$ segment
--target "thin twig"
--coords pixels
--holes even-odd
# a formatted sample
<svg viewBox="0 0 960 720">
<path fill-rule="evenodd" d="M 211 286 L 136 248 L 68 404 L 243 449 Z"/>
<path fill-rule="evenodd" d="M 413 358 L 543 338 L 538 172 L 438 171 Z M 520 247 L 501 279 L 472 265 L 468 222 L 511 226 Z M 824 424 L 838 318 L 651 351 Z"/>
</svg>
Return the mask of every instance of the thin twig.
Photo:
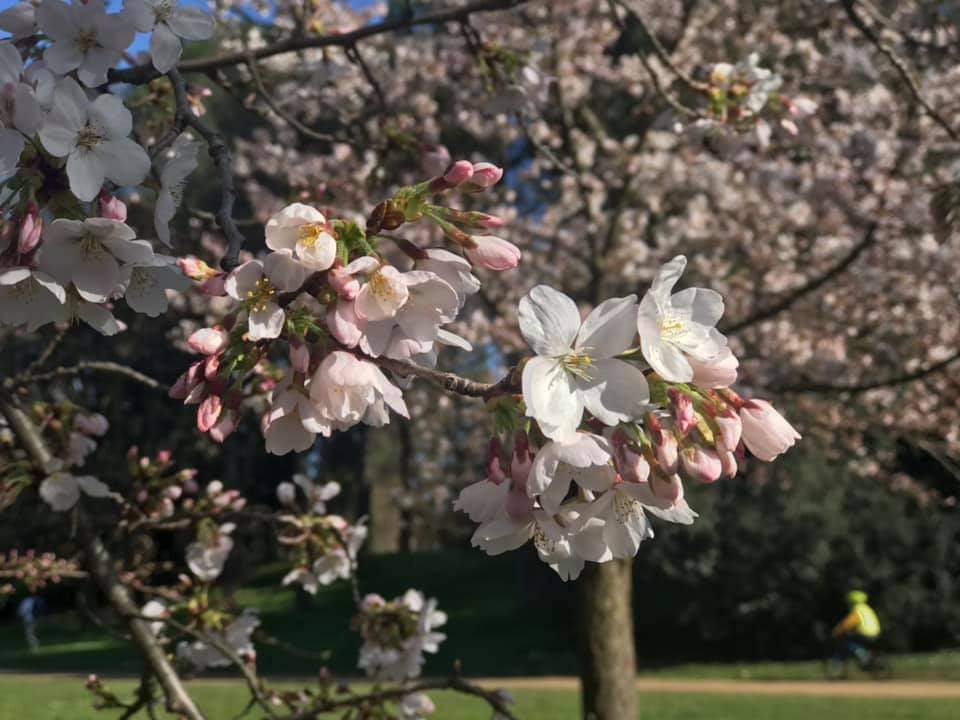
<svg viewBox="0 0 960 720">
<path fill-rule="evenodd" d="M 32 383 L 63 377 L 75 376 L 87 371 L 110 373 L 121 375 L 156 390 L 166 390 L 166 385 L 128 366 L 110 361 L 82 361 L 72 366 L 63 366 L 39 373 L 23 373 L 4 382 L 4 386 L 8 389 Z"/>
<path fill-rule="evenodd" d="M 843 0 L 843 6 L 849 19 L 854 26 L 888 60 L 900 76 L 916 101 L 925 111 L 929 117 L 942 127 L 952 140 L 960 142 L 960 135 L 942 115 L 925 99 L 920 89 L 918 82 L 904 61 L 896 53 L 866 22 L 859 14 L 855 8 L 856 0 Z"/>
<path fill-rule="evenodd" d="M 911 383 L 944 370 L 953 364 L 960 360 L 960 350 L 945 359 L 915 371 L 900 374 L 877 380 L 858 383 L 801 383 L 775 387 L 777 391 L 783 393 L 813 393 L 824 394 L 841 393 L 858 394 L 877 389 L 902 385 Z"/>
<path fill-rule="evenodd" d="M 257 60 L 296 51 L 333 46 L 348 47 L 363 39 L 391 32 L 405 30 L 419 26 L 458 22 L 474 14 L 507 10 L 523 4 L 529 0 L 476 0 L 465 5 L 421 14 L 416 16 L 403 14 L 344 33 L 292 38 L 253 50 L 253 55 Z M 243 50 L 180 63 L 180 72 L 206 72 L 224 67 L 245 64 L 251 52 Z M 110 83 L 125 83 L 141 85 L 161 76 L 149 62 L 131 68 L 111 70 L 108 76 Z"/>
<path fill-rule="evenodd" d="M 227 250 L 220 263 L 223 269 L 229 271 L 239 265 L 239 253 L 246 239 L 233 219 L 233 209 L 237 196 L 234 178 L 231 153 L 223 136 L 212 129 L 190 112 L 185 83 L 178 70 L 174 69 L 167 74 L 173 86 L 177 105 L 184 113 L 187 125 L 195 130 L 207 142 L 208 152 L 219 174 L 221 194 L 220 206 L 217 212 L 217 220 L 228 244 Z"/>
</svg>

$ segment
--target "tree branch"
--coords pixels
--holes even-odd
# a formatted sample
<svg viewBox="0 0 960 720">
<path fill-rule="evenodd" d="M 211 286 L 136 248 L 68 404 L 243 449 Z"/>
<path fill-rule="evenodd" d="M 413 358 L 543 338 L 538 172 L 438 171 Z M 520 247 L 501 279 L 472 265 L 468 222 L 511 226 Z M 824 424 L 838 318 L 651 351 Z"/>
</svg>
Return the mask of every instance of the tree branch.
<svg viewBox="0 0 960 720">
<path fill-rule="evenodd" d="M 349 47 L 363 39 L 391 32 L 409 29 L 417 26 L 432 25 L 463 21 L 473 14 L 507 10 L 523 4 L 529 0 L 476 0 L 463 6 L 430 12 L 417 16 L 403 15 L 361 27 L 350 32 L 310 37 L 294 37 L 277 43 L 253 50 L 252 55 L 256 60 L 301 50 L 334 46 Z M 181 63 L 179 68 L 183 72 L 207 72 L 224 67 L 246 63 L 252 52 L 244 50 Z M 109 71 L 109 83 L 127 83 L 139 85 L 147 83 L 161 76 L 150 64 L 143 64 L 136 67 Z"/>
<path fill-rule="evenodd" d="M 878 380 L 859 383 L 842 384 L 820 383 L 798 383 L 793 385 L 779 386 L 775 388 L 780 393 L 821 393 L 826 394 L 837 393 L 860 394 L 871 390 L 911 383 L 941 371 L 960 360 L 960 350 L 943 360 L 918 370 L 893 376 Z"/>
<path fill-rule="evenodd" d="M 117 613 L 127 622 L 134 640 L 163 687 L 169 709 L 182 715 L 189 720 L 205 720 L 203 715 L 187 692 L 175 670 L 151 631 L 149 623 L 138 618 L 139 610 L 125 587 L 119 580 L 114 570 L 112 556 L 93 530 L 89 519 L 82 508 L 78 507 L 79 528 L 86 553 L 89 570 Z M 46 445 L 38 428 L 9 395 L 0 392 L 0 411 L 36 465 L 45 473 L 51 469 L 54 459 Z"/>
<path fill-rule="evenodd" d="M 424 367 L 408 361 L 379 357 L 380 358 L 365 358 L 398 375 L 424 379 L 439 387 L 452 393 L 468 397 L 475 397 L 488 400 L 499 395 L 514 393 L 519 391 L 519 382 L 517 376 L 517 368 L 513 368 L 501 379 L 494 383 L 484 383 L 471 380 L 455 374 Z"/>
<path fill-rule="evenodd" d="M 859 14 L 856 9 L 856 0 L 843 0 L 842 4 L 847 15 L 853 25 L 890 63 L 901 77 L 916 101 L 925 111 L 929 117 L 942 127 L 952 140 L 960 142 L 960 135 L 950 124 L 924 97 L 917 81 L 906 64 L 895 52 L 866 22 Z"/>
<path fill-rule="evenodd" d="M 117 374 L 140 383 L 152 389 L 164 391 L 166 388 L 164 384 L 128 366 L 109 361 L 81 361 L 75 365 L 58 367 L 45 372 L 33 373 L 26 372 L 4 381 L 4 388 L 9 389 L 31 383 L 63 377 L 74 376 L 86 371 L 90 371 Z"/>
<path fill-rule="evenodd" d="M 220 263 L 224 270 L 229 271 L 239 265 L 239 253 L 246 239 L 232 217 L 237 194 L 234 178 L 231 153 L 223 136 L 209 127 L 190 111 L 185 82 L 177 69 L 173 69 L 167 73 L 175 93 L 177 112 L 182 114 L 186 125 L 194 129 L 207 143 L 209 154 L 219 174 L 221 190 L 221 202 L 216 217 L 228 244 L 227 250 Z"/>
<path fill-rule="evenodd" d="M 807 295 L 814 292 L 850 267 L 865 250 L 874 242 L 877 228 L 877 224 L 873 222 L 867 230 L 863 239 L 858 243 L 835 265 L 818 277 L 813 279 L 786 295 L 778 301 L 766 307 L 760 309 L 743 319 L 730 325 L 722 326 L 721 331 L 725 334 L 734 334 L 748 327 L 771 318 L 782 312 Z"/>
</svg>

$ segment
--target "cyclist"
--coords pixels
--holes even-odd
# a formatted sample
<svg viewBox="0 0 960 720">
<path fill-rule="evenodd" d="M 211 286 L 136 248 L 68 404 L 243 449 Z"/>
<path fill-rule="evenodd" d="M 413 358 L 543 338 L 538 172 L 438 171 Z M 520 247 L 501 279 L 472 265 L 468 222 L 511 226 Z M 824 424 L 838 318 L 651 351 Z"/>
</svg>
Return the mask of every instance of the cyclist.
<svg viewBox="0 0 960 720">
<path fill-rule="evenodd" d="M 847 602 L 851 612 L 833 629 L 832 636 L 838 640 L 837 659 L 842 661 L 849 657 L 855 657 L 862 669 L 867 669 L 870 665 L 873 654 L 873 648 L 882 631 L 879 620 L 874 610 L 867 604 L 868 598 L 867 594 L 860 590 L 852 590 L 847 595 Z"/>
</svg>

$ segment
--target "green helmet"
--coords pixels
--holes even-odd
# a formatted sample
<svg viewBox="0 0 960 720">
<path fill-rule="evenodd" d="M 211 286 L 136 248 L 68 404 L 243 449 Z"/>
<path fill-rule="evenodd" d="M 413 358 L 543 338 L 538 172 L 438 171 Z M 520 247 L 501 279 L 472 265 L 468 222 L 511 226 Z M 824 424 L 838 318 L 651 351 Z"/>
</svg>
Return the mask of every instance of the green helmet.
<svg viewBox="0 0 960 720">
<path fill-rule="evenodd" d="M 848 604 L 854 605 L 867 602 L 868 598 L 867 594 L 861 590 L 853 590 L 848 593 L 846 597 Z"/>
</svg>

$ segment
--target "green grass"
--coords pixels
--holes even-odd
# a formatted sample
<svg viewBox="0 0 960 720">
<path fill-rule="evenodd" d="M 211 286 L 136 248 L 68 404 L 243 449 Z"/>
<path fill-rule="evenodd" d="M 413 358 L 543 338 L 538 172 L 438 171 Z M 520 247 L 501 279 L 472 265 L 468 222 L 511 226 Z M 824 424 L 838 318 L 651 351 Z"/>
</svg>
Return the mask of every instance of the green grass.
<svg viewBox="0 0 960 720">
<path fill-rule="evenodd" d="M 641 697 L 641 719 L 660 720 L 807 720 L 848 720 L 862 718 L 874 720 L 952 720 L 956 718 L 957 700 L 908 700 L 688 694 L 644 693 Z M 0 720 L 99 720 L 116 716 L 117 712 L 103 713 L 95 711 L 81 678 L 0 675 Z M 511 692 L 516 699 L 515 713 L 524 720 L 578 720 L 578 700 L 576 692 L 551 690 L 517 690 Z M 224 682 L 202 682 L 191 690 L 210 720 L 227 720 L 234 717 L 244 706 L 245 694 L 241 684 Z M 431 694 L 438 707 L 435 720 L 489 720 L 490 712 L 481 701 L 448 692 Z M 133 691 L 133 681 L 109 682 L 109 687 L 123 697 Z"/>
</svg>

